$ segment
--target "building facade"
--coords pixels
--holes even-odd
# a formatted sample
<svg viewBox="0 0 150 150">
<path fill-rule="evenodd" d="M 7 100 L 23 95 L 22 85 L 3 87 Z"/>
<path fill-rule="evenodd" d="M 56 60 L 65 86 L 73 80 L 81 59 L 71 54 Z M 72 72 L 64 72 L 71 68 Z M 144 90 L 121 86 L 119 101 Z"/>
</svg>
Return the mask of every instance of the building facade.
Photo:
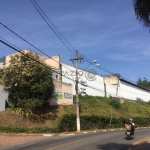
<svg viewBox="0 0 150 150">
<path fill-rule="evenodd" d="M 135 84 L 124 79 L 118 74 L 112 74 L 104 76 L 100 76 L 96 74 L 79 68 L 78 70 L 79 82 L 79 93 L 84 94 L 86 94 L 94 96 L 105 96 L 110 97 L 108 96 L 117 97 L 121 99 L 135 100 L 140 99 L 146 102 L 150 101 L 150 90 L 140 87 Z M 75 79 L 76 81 L 75 72 L 75 67 L 68 64 L 64 63 L 61 62 L 62 66 L 62 74 L 65 76 L 62 76 L 62 82 L 69 83 L 71 83 L 73 87 L 73 94 L 76 94 L 75 85 Z"/>
<path fill-rule="evenodd" d="M 30 50 L 22 50 L 21 52 L 25 54 L 29 52 L 35 53 L 34 54 L 39 56 L 40 59 L 52 69 L 53 77 L 54 80 L 53 81 L 55 88 L 55 92 L 54 96 L 50 101 L 49 99 L 49 104 L 52 105 L 68 105 L 73 104 L 73 100 L 72 85 L 67 83 L 67 84 L 62 82 L 61 76 L 60 74 L 61 70 L 60 59 L 60 55 L 50 57 L 44 56 L 38 53 L 34 52 Z M 16 55 L 21 55 L 21 53 L 17 52 L 6 56 L 5 59 L 5 63 L 4 68 L 8 67 L 10 63 L 11 57 L 12 57 Z M 5 101 L 3 97 L 3 102 Z"/>
<path fill-rule="evenodd" d="M 121 99 L 125 99 L 134 100 L 140 99 L 146 102 L 150 101 L 150 90 L 142 88 L 133 83 L 128 81 L 124 79 L 118 74 L 113 74 L 102 76 L 99 75 L 92 71 L 88 71 L 80 68 L 78 70 L 78 78 L 79 82 L 78 87 L 79 91 L 77 91 L 83 95 L 87 94 L 87 95 L 107 97 L 111 96 L 113 97 L 117 97 Z M 49 102 L 50 105 L 68 105 L 73 104 L 73 97 L 76 93 L 75 84 L 76 86 L 76 70 L 74 66 L 65 63 L 60 61 L 60 55 L 51 57 L 53 58 L 46 57 L 37 53 L 44 62 L 52 68 L 54 82 L 55 88 L 55 95 Z M 14 53 L 14 54 L 6 56 L 6 61 L 5 66 L 6 68 L 9 64 L 10 58 L 16 54 L 18 54 L 19 53 Z M 22 51 L 27 52 L 32 51 L 30 50 L 24 50 Z"/>
</svg>

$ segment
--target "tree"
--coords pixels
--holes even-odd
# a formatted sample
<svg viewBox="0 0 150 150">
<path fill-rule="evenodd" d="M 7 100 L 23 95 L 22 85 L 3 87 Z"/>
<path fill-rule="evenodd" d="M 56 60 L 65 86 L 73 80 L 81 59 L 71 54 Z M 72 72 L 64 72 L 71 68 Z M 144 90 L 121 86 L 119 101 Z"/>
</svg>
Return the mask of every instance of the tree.
<svg viewBox="0 0 150 150">
<path fill-rule="evenodd" d="M 23 55 L 19 54 L 12 57 L 11 56 L 10 65 L 6 68 L 4 70 L 3 80 L 4 84 L 4 89 L 9 92 L 8 103 L 11 108 L 17 108 L 21 112 L 25 114 L 40 113 L 44 105 L 47 101 L 49 99 L 53 96 L 54 90 L 54 88 L 52 76 L 51 69 L 40 64 Z M 24 54 L 30 57 L 31 57 L 44 64 L 40 59 L 38 55 L 34 53 L 30 52 Z"/>
<path fill-rule="evenodd" d="M 2 80 L 3 73 L 3 69 L 0 68 L 0 84 L 3 84 L 3 78 Z"/>
<path fill-rule="evenodd" d="M 133 0 L 133 3 L 136 16 L 139 21 L 142 22 L 144 27 L 149 28 L 150 28 L 150 0 Z"/>
<path fill-rule="evenodd" d="M 139 78 L 137 81 L 137 85 L 147 89 L 150 89 L 150 81 L 147 80 L 149 79 L 143 78 L 144 79 Z"/>
</svg>

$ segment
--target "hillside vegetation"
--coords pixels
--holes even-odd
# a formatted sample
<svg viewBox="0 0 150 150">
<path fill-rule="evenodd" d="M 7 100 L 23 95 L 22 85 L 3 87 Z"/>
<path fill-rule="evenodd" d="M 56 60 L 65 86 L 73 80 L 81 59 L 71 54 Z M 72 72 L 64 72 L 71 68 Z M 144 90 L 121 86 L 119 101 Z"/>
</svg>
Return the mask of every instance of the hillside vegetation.
<svg viewBox="0 0 150 150">
<path fill-rule="evenodd" d="M 117 98 L 113 98 L 113 97 L 108 98 L 96 96 L 91 96 L 85 95 L 87 96 L 81 96 L 80 94 L 79 98 L 80 104 L 81 102 L 80 111 L 80 115 L 100 115 L 109 116 L 112 114 L 113 117 L 121 117 L 119 116 L 128 117 L 150 117 L 150 103 L 145 102 L 139 99 L 135 100 L 137 101 L 125 100 L 125 99 L 120 102 L 121 101 Z M 76 106 L 74 105 L 70 105 L 72 106 L 64 106 L 64 109 L 66 113 L 75 113 L 76 111 Z M 75 97 L 74 98 L 75 100 Z M 75 101 L 74 102 L 75 104 Z"/>
<path fill-rule="evenodd" d="M 131 101 L 123 100 L 125 101 L 120 103 L 120 100 L 116 98 L 111 97 L 109 98 L 95 96 L 91 96 L 85 95 L 87 96 L 81 96 L 80 94 L 79 98 L 80 104 L 81 102 L 80 109 L 80 116 L 89 116 L 93 115 L 98 116 L 105 116 L 109 118 L 118 118 L 122 117 L 126 118 L 133 117 L 139 117 L 150 118 L 150 104 L 142 101 L 142 100 Z M 4 126 L 13 126 L 34 127 L 53 127 L 57 126 L 57 121 L 58 123 L 59 118 L 66 114 L 76 114 L 76 109 L 75 100 L 73 105 L 70 105 L 45 107 L 45 110 L 39 115 L 34 115 L 30 117 L 24 117 L 22 116 L 14 110 L 7 109 L 5 112 L 0 112 L 0 125 Z"/>
</svg>

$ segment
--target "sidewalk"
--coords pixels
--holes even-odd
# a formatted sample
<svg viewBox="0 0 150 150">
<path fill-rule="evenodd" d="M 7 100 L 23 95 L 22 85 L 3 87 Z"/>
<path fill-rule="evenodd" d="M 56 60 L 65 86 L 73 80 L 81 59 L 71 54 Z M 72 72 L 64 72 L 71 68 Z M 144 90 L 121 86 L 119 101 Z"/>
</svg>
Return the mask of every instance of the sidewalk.
<svg viewBox="0 0 150 150">
<path fill-rule="evenodd" d="M 143 139 L 135 142 L 133 143 L 134 147 L 132 150 L 150 150 L 150 137 L 147 137 Z"/>
<path fill-rule="evenodd" d="M 0 137 L 0 147 L 3 146 L 15 144 L 20 143 L 20 144 L 23 143 L 30 141 L 34 141 L 40 139 L 42 139 L 47 138 L 42 135 L 44 134 L 39 135 L 41 134 L 37 135 L 39 134 L 35 135 L 37 134 L 33 135 L 29 135 L 25 134 L 27 135 L 19 134 L 2 134 L 1 132 Z"/>
</svg>

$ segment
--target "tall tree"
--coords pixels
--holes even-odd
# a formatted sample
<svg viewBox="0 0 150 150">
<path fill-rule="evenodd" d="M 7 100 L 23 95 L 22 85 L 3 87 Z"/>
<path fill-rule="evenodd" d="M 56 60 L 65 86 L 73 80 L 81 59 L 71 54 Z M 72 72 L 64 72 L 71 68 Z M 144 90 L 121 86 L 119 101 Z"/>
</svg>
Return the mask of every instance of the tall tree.
<svg viewBox="0 0 150 150">
<path fill-rule="evenodd" d="M 133 3 L 136 16 L 139 21 L 142 22 L 144 27 L 149 28 L 150 28 L 150 0 L 133 0 Z"/>
<path fill-rule="evenodd" d="M 3 81 L 4 83 L 5 90 L 9 92 L 8 103 L 10 107 L 14 108 L 18 108 L 22 112 L 26 114 L 39 113 L 42 109 L 44 105 L 45 102 L 52 97 L 54 92 L 54 88 L 52 76 L 51 69 L 40 64 L 34 61 L 23 55 L 20 54 L 12 56 L 10 61 L 10 65 L 4 69 Z M 35 53 L 30 52 L 28 53 L 24 53 L 28 56 L 31 57 L 44 64 L 40 59 L 38 55 L 35 55 Z"/>
</svg>

